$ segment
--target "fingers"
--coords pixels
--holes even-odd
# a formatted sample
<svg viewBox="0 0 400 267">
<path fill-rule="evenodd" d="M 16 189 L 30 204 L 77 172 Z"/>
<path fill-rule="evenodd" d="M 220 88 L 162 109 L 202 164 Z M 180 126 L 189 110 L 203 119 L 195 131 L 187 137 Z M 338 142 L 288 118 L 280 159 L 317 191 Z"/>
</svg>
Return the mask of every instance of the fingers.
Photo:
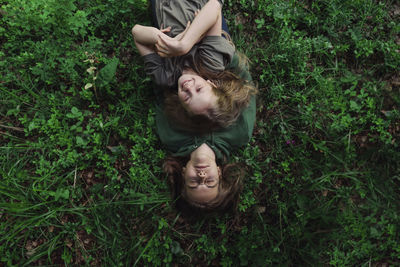
<svg viewBox="0 0 400 267">
<path fill-rule="evenodd" d="M 168 46 L 167 42 L 164 35 L 158 35 L 157 45 L 161 46 L 162 47 L 167 48 Z"/>
<path fill-rule="evenodd" d="M 168 27 L 163 29 L 164 28 L 160 28 L 160 31 L 163 33 L 170 32 L 171 30 L 171 26 Z"/>
<path fill-rule="evenodd" d="M 188 21 L 186 27 L 184 31 L 187 31 L 191 24 L 191 21 Z"/>
<path fill-rule="evenodd" d="M 169 51 L 168 48 L 165 43 L 162 42 L 164 42 L 160 37 L 159 39 L 155 45 L 157 53 L 162 57 L 169 57 L 171 56 Z"/>
<path fill-rule="evenodd" d="M 166 54 L 167 52 L 167 51 L 164 47 L 157 43 L 156 42 L 155 46 L 158 53 L 161 54 L 159 53 Z"/>
<path fill-rule="evenodd" d="M 186 33 L 189 28 L 191 24 L 191 21 L 188 21 L 185 29 L 181 34 L 182 36 Z"/>
<path fill-rule="evenodd" d="M 169 54 L 168 51 L 168 46 L 164 39 L 163 40 L 164 36 L 160 35 L 157 36 L 159 37 L 155 46 L 160 56 L 164 56 L 165 57 Z"/>
<path fill-rule="evenodd" d="M 159 55 L 163 57 L 168 57 L 170 56 L 168 52 L 165 50 L 161 48 L 157 47 L 157 44 L 156 47 L 157 50 L 156 50 Z"/>
<path fill-rule="evenodd" d="M 181 53 L 180 42 L 164 34 L 158 34 L 158 39 L 155 45 L 157 52 L 159 52 L 160 56 L 170 57 L 182 55 Z"/>
</svg>

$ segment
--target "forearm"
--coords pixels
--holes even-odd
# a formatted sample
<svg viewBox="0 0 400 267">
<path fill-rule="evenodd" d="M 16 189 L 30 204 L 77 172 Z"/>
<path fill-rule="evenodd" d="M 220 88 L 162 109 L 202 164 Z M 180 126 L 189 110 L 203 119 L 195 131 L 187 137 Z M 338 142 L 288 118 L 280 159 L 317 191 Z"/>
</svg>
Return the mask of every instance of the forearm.
<svg viewBox="0 0 400 267">
<path fill-rule="evenodd" d="M 197 15 L 184 35 L 181 42 L 187 52 L 196 44 L 201 37 L 205 35 L 221 35 L 221 22 L 222 24 L 221 15 L 221 4 L 216 0 L 210 0 L 200 11 Z"/>
<path fill-rule="evenodd" d="M 157 44 L 158 35 L 163 34 L 160 30 L 154 27 L 144 26 L 137 24 L 132 28 L 132 34 L 136 43 L 138 43 L 147 46 L 155 45 L 156 42 Z"/>
<path fill-rule="evenodd" d="M 132 28 L 132 36 L 133 34 L 135 44 L 141 56 L 144 56 L 148 54 L 155 53 L 156 51 L 155 46 L 154 46 L 157 42 L 158 37 L 160 34 L 164 34 L 162 31 L 154 27 L 144 26 L 137 24 Z"/>
<path fill-rule="evenodd" d="M 140 43 L 135 41 L 136 48 L 137 48 L 140 55 L 143 56 L 153 53 L 156 53 L 154 46 L 155 45 L 144 45 Z"/>
</svg>

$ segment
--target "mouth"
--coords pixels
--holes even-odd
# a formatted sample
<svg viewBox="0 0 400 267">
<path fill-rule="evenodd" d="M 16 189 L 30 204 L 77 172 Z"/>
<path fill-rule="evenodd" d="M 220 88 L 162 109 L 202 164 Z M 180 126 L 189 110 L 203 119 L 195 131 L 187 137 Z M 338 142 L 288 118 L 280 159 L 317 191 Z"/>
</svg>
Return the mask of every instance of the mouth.
<svg viewBox="0 0 400 267">
<path fill-rule="evenodd" d="M 195 168 L 200 169 L 204 169 L 210 166 L 206 165 L 197 165 L 199 166 L 195 166 Z"/>
<path fill-rule="evenodd" d="M 183 102 L 186 103 L 189 101 L 190 97 L 187 93 L 185 94 L 181 97 L 180 97 Z"/>
</svg>

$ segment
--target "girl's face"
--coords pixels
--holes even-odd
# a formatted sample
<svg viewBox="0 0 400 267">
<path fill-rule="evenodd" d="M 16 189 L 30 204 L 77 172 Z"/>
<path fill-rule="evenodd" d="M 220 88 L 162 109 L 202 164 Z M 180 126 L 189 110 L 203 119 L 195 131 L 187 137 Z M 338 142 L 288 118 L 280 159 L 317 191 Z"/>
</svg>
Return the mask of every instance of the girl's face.
<svg viewBox="0 0 400 267">
<path fill-rule="evenodd" d="M 219 184 L 221 175 L 221 171 L 215 162 L 215 158 L 211 158 L 206 155 L 202 154 L 193 159 L 193 157 L 187 162 L 186 167 L 183 167 L 182 172 L 183 177 L 185 182 L 185 188 L 187 197 L 194 201 L 201 203 L 208 202 L 212 200 L 218 195 L 219 189 Z"/>
<path fill-rule="evenodd" d="M 193 71 L 191 70 L 184 70 L 182 74 L 178 80 L 178 94 L 180 101 L 183 106 L 190 114 L 199 115 L 203 114 L 207 114 L 208 110 L 217 107 L 217 102 L 218 98 L 213 91 L 213 85 L 211 81 L 204 79 Z"/>
</svg>

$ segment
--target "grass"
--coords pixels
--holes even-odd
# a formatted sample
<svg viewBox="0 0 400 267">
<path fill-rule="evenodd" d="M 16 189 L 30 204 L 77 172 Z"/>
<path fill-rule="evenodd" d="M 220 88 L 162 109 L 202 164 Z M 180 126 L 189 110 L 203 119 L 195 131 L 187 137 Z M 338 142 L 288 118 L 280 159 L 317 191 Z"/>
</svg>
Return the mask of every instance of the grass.
<svg viewBox="0 0 400 267">
<path fill-rule="evenodd" d="M 0 177 L 0 262 L 6 266 L 76 265 L 109 266 L 209 265 L 216 266 L 298 266 L 307 265 L 358 266 L 392 266 L 400 264 L 400 218 L 399 213 L 400 163 L 399 8 L 397 1 L 274 1 L 225 1 L 224 14 L 237 49 L 245 53 L 252 62 L 252 75 L 259 87 L 257 121 L 252 141 L 247 147 L 233 155 L 233 160 L 245 162 L 249 168 L 237 213 L 213 217 L 184 218 L 174 208 L 161 166 L 167 153 L 158 140 L 155 129 L 153 96 L 149 79 L 144 75 L 143 64 L 130 37 L 130 29 L 135 23 L 151 24 L 147 1 L 132 0 L 126 1 L 99 0 L 93 1 L 13 1 L 2 2 L 0 28 Z"/>
</svg>

